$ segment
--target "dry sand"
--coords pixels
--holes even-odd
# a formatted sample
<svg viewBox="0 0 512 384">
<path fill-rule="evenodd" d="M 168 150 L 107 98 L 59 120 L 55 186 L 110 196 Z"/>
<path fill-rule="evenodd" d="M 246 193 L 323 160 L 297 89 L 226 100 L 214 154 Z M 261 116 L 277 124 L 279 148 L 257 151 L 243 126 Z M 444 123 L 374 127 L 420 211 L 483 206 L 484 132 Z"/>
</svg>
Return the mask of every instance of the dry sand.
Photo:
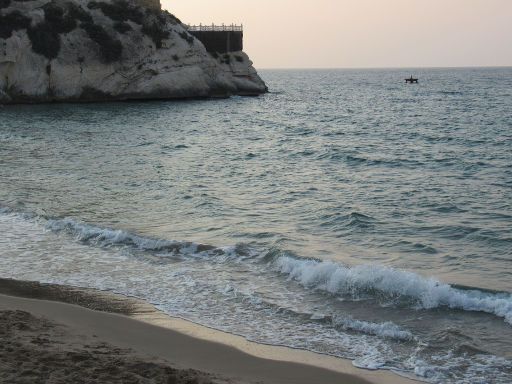
<svg viewBox="0 0 512 384">
<path fill-rule="evenodd" d="M 266 383 L 285 384 L 318 383 L 355 384 L 374 383 L 399 384 L 412 382 L 387 372 L 373 372 L 356 369 L 347 361 L 284 348 L 263 346 L 163 315 L 139 300 L 97 291 L 0 279 L 0 382 L 5 383 L 214 383 Z M 129 316 L 152 320 L 166 327 L 134 319 Z"/>
<path fill-rule="evenodd" d="M 0 336 L 2 340 L 0 347 L 0 382 L 5 383 L 202 383 L 225 382 L 193 370 L 180 370 L 172 368 L 168 365 L 139 357 L 129 350 L 115 347 L 106 343 L 71 332 L 65 327 L 52 322 L 44 318 L 34 316 L 28 312 L 19 310 L 1 310 L 0 315 Z"/>
</svg>

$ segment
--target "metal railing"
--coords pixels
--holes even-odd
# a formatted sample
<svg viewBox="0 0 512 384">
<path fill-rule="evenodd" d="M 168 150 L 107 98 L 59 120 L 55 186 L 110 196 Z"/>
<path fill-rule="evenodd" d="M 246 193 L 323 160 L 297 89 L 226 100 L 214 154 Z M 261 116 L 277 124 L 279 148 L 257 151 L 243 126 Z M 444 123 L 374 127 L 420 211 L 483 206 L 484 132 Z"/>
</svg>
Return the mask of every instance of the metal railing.
<svg viewBox="0 0 512 384">
<path fill-rule="evenodd" d="M 236 24 L 227 25 L 221 24 L 223 25 L 204 25 L 201 24 L 197 25 L 187 25 L 187 30 L 192 31 L 231 31 L 242 32 L 243 30 L 243 25 L 234 25 Z"/>
</svg>

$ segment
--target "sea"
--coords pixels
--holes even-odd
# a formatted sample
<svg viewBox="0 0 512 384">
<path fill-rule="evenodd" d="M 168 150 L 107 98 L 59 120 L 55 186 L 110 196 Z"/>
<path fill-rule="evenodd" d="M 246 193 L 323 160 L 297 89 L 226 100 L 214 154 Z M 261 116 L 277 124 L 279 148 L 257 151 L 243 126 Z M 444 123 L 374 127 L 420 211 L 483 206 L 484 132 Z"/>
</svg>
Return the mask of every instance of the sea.
<svg viewBox="0 0 512 384">
<path fill-rule="evenodd" d="M 430 383 L 474 383 L 510 384 L 512 380 L 512 68 L 265 70 L 259 71 L 271 91 L 264 96 L 206 100 L 0 106 L 0 277 L 94 288 L 142 298 L 167 314 L 264 344 L 284 346 L 350 359 L 359 368 L 390 371 Z M 419 84 L 405 84 L 405 77 L 419 77 Z"/>
</svg>

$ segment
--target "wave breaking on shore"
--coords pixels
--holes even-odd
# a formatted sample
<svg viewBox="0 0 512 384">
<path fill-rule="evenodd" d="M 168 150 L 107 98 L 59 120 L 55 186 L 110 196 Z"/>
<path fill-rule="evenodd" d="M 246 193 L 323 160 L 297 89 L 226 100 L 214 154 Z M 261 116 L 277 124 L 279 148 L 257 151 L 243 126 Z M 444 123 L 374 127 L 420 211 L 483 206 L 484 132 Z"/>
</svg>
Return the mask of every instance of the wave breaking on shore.
<svg viewBox="0 0 512 384">
<path fill-rule="evenodd" d="M 71 218 L 58 218 L 46 219 L 35 216 L 36 219 L 43 220 L 46 228 L 54 232 L 66 232 L 78 241 L 101 247 L 130 247 L 140 251 L 156 253 L 159 257 L 174 256 L 178 255 L 195 258 L 207 258 L 217 262 L 223 262 L 248 260 L 262 264 L 270 271 L 276 271 L 284 276 L 301 284 L 304 288 L 353 300 L 375 300 L 387 306 L 408 307 L 414 309 L 425 309 L 446 308 L 474 312 L 485 312 L 502 318 L 512 326 L 512 294 L 507 292 L 491 292 L 477 288 L 460 289 L 431 277 L 425 277 L 416 273 L 376 264 L 368 264 L 349 266 L 337 262 L 292 256 L 281 250 L 252 249 L 244 244 L 221 247 L 185 241 L 158 239 L 137 235 L 127 231 L 87 224 Z M 28 218 L 34 215 L 14 212 L 7 208 L 2 208 L 0 213 L 21 216 Z"/>
</svg>

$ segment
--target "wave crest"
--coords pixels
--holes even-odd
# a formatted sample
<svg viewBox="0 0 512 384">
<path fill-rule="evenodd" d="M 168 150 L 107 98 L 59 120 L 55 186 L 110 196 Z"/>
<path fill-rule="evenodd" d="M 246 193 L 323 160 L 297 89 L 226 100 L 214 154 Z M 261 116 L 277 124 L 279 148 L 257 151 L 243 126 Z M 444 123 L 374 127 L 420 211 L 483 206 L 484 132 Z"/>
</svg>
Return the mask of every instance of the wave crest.
<svg viewBox="0 0 512 384">
<path fill-rule="evenodd" d="M 46 227 L 55 232 L 60 232 L 64 231 L 73 235 L 77 240 L 90 243 L 97 244 L 102 246 L 123 245 L 131 246 L 144 251 L 162 252 L 196 254 L 211 251 L 218 253 L 224 254 L 224 251 L 213 246 L 184 241 L 164 240 L 145 237 L 133 234 L 126 231 L 100 227 L 87 224 L 81 223 L 69 218 L 63 219 L 52 219 L 47 221 Z"/>
<path fill-rule="evenodd" d="M 123 230 L 107 228 L 81 223 L 69 218 L 45 220 L 47 229 L 56 232 L 65 232 L 74 236 L 76 240 L 97 246 L 128 246 L 141 251 L 157 252 L 161 255 L 184 255 L 197 258 L 214 257 L 216 262 L 260 262 L 263 268 L 276 271 L 299 283 L 304 287 L 355 300 L 371 299 L 397 305 L 406 306 L 418 309 L 432 309 L 442 307 L 460 310 L 489 313 L 502 318 L 512 326 L 512 294 L 483 291 L 475 288 L 470 289 L 449 285 L 431 277 L 424 277 L 415 273 L 381 265 L 369 264 L 350 267 L 336 262 L 293 257 L 278 250 L 268 250 L 261 252 L 243 244 L 225 247 L 217 247 L 192 242 L 156 239 L 137 235 Z M 0 214 L 15 214 L 8 208 L 0 207 Z M 353 326 L 368 329 L 367 325 L 362 323 Z M 20 214 L 25 218 L 32 215 Z"/>
<path fill-rule="evenodd" d="M 418 309 L 431 309 L 441 307 L 446 307 L 468 311 L 476 311 L 489 313 L 504 318 L 507 323 L 512 324 L 512 295 L 504 293 L 492 293 L 475 290 L 463 290 L 455 288 L 434 278 L 426 278 L 415 273 L 378 265 L 363 265 L 348 267 L 341 264 L 328 261 L 302 260 L 286 256 L 281 256 L 274 261 L 274 269 L 279 272 L 298 282 L 305 287 L 327 292 L 334 295 L 347 296 L 353 299 L 372 298 L 399 301 L 405 303 L 410 302 Z"/>
</svg>

